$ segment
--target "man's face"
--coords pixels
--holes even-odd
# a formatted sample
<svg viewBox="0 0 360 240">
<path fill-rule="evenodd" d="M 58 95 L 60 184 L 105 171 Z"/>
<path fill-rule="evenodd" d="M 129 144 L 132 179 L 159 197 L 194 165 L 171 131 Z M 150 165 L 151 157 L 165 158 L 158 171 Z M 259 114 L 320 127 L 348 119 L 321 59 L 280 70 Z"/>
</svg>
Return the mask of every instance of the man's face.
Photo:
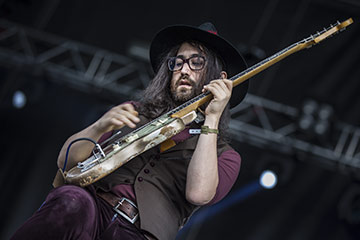
<svg viewBox="0 0 360 240">
<path fill-rule="evenodd" d="M 170 86 L 173 99 L 177 102 L 184 102 L 194 97 L 200 93 L 202 87 L 202 83 L 201 79 L 203 74 L 204 68 L 200 70 L 195 71 L 191 69 L 188 64 L 184 62 L 181 70 L 175 71 L 172 74 L 171 84 Z M 203 56 L 204 54 L 200 52 L 197 48 L 193 46 L 188 43 L 183 43 L 180 47 L 178 51 L 176 56 L 185 59 L 189 59 L 190 57 L 198 55 Z"/>
</svg>

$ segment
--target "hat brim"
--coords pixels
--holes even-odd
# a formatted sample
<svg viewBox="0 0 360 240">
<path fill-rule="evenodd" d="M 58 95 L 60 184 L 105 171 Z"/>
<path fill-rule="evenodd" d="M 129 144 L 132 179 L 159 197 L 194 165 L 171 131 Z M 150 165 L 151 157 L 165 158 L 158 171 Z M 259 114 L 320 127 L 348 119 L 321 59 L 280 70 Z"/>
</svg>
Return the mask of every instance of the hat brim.
<svg viewBox="0 0 360 240">
<path fill-rule="evenodd" d="M 247 65 L 243 57 L 233 45 L 223 38 L 217 35 L 195 27 L 183 25 L 173 25 L 160 30 L 156 35 L 153 40 L 150 47 L 150 59 L 154 72 L 157 72 L 165 53 L 175 46 L 187 41 L 197 41 L 203 43 L 208 48 L 216 52 L 221 57 L 225 64 L 227 73 L 229 78 L 246 69 Z M 247 93 L 249 83 L 246 81 L 235 88 L 234 87 L 230 101 L 230 108 L 233 108 L 241 102 Z"/>
</svg>

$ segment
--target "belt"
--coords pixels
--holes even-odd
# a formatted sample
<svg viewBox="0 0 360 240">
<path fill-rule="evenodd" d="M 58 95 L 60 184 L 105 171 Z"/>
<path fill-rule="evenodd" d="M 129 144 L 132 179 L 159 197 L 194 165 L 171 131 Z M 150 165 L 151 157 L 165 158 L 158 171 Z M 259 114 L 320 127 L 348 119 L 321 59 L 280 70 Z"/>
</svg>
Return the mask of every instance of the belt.
<svg viewBox="0 0 360 240">
<path fill-rule="evenodd" d="M 106 192 L 98 191 L 97 194 L 100 197 L 113 207 L 113 209 L 116 213 L 120 215 L 133 224 L 138 220 L 138 209 L 136 205 L 130 200 L 124 197 L 119 197 L 114 194 L 110 192 Z"/>
</svg>

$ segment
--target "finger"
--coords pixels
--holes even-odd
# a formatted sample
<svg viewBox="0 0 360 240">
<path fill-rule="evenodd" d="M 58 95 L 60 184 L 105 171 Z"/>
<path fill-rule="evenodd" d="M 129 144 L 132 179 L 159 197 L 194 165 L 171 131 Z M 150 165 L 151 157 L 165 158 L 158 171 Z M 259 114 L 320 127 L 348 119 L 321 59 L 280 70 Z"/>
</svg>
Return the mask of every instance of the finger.
<svg viewBox="0 0 360 240">
<path fill-rule="evenodd" d="M 123 104 L 119 106 L 121 107 L 121 108 L 130 112 L 138 114 L 133 105 L 131 104 Z"/>
<path fill-rule="evenodd" d="M 224 79 L 224 82 L 229 90 L 232 91 L 233 85 L 233 81 L 226 79 Z"/>
<path fill-rule="evenodd" d="M 227 79 L 221 79 L 219 80 L 214 80 L 213 79 L 214 83 L 220 84 L 225 90 L 225 88 L 231 90 L 232 90 L 232 81 Z"/>
<path fill-rule="evenodd" d="M 121 110 L 118 112 L 117 113 L 124 116 L 132 121 L 132 122 L 136 123 L 140 122 L 140 120 L 134 112 L 124 111 L 125 110 Z M 135 112 L 137 113 L 136 110 Z"/>
<path fill-rule="evenodd" d="M 116 118 L 117 120 L 121 121 L 126 125 L 131 128 L 135 128 L 136 126 L 136 124 L 134 123 L 129 119 L 125 116 L 123 115 L 117 115 Z"/>
<path fill-rule="evenodd" d="M 226 95 L 230 97 L 232 92 L 232 82 L 231 80 L 223 79 L 224 80 L 214 81 L 214 85 L 215 84 L 219 85 Z"/>
<path fill-rule="evenodd" d="M 225 96 L 229 94 L 229 91 L 226 86 L 222 81 L 215 81 L 210 84 L 209 85 L 209 86 L 214 87 L 218 91 L 221 96 Z"/>
<path fill-rule="evenodd" d="M 225 85 L 224 81 L 219 81 L 215 82 L 215 83 L 220 89 L 224 91 L 224 93 L 225 93 L 229 92 L 229 88 L 228 90 L 226 83 Z"/>
<path fill-rule="evenodd" d="M 120 128 L 124 126 L 125 124 L 121 121 L 115 118 L 111 118 L 113 119 L 110 119 L 110 124 L 114 126 L 116 126 L 116 128 Z"/>
<path fill-rule="evenodd" d="M 224 94 L 220 92 L 219 89 L 218 89 L 212 85 L 208 85 L 204 87 L 205 89 L 205 90 L 209 91 L 213 94 L 214 98 L 214 99 L 218 99 L 222 97 L 223 95 Z"/>
<path fill-rule="evenodd" d="M 113 111 L 117 112 L 121 113 L 120 112 L 124 111 L 129 112 L 136 116 L 138 115 L 138 112 L 137 112 L 132 104 L 122 104 L 118 105 L 112 109 Z"/>
<path fill-rule="evenodd" d="M 113 110 L 116 114 L 120 114 L 124 115 L 128 118 L 132 120 L 132 121 L 136 123 L 140 121 L 140 119 L 136 116 L 138 116 L 138 112 L 137 112 L 132 104 L 122 104 L 113 108 Z"/>
</svg>

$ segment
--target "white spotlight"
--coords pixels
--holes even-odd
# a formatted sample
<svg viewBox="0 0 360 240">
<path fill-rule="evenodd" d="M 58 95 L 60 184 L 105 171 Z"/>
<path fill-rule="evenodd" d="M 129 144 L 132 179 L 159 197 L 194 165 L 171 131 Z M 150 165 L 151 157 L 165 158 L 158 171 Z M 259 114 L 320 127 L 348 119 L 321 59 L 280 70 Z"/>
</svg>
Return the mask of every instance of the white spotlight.
<svg viewBox="0 0 360 240">
<path fill-rule="evenodd" d="M 26 104 L 26 96 L 22 91 L 18 90 L 13 94 L 13 98 L 12 100 L 13 106 L 19 109 L 24 107 Z"/>
<path fill-rule="evenodd" d="M 271 189 L 275 187 L 277 183 L 277 176 L 274 171 L 269 170 L 264 170 L 260 176 L 260 180 L 259 178 L 260 184 L 261 186 L 267 189 Z"/>
</svg>

